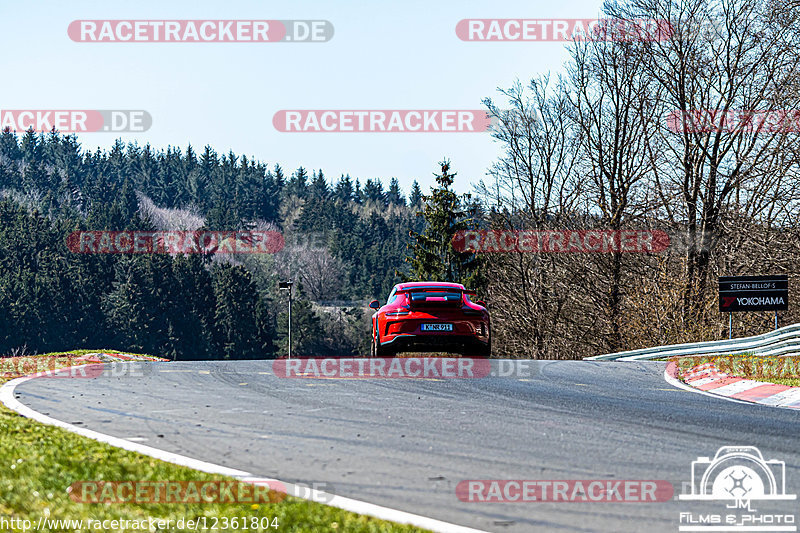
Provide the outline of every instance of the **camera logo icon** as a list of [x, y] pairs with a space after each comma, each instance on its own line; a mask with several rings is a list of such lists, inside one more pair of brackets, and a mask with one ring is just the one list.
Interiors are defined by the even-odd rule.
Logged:
[[691, 463], [691, 494], [680, 494], [679, 500], [796, 500], [796, 494], [785, 494], [785, 462], [773, 459], [765, 460], [759, 449], [752, 446], [723, 446], [718, 449], [714, 458], [700, 457]]

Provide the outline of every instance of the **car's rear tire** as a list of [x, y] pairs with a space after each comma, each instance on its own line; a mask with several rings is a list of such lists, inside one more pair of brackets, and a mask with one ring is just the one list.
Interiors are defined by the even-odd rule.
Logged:
[[488, 358], [491, 357], [491, 339], [486, 345], [481, 347], [479, 351], [479, 356]]
[[390, 357], [394, 355], [394, 350], [390, 348], [381, 346], [379, 341], [376, 346], [375, 355], [377, 357]]
[[387, 357], [393, 355], [393, 351], [391, 348], [383, 347], [381, 346], [376, 332], [373, 330], [370, 356], [374, 358], [377, 357]]
[[488, 340], [490, 341], [485, 344], [481, 343], [471, 346], [467, 347], [464, 352], [465, 356], [473, 357], [477, 357], [488, 358], [491, 356], [491, 339]]

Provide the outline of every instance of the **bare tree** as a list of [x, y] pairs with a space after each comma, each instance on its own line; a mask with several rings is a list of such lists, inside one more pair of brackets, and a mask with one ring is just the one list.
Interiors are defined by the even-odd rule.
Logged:
[[[632, 0], [628, 2], [606, 5], [610, 15], [628, 19], [646, 17], [668, 21], [672, 29], [667, 38], [638, 43], [637, 51], [647, 59], [649, 74], [663, 89], [664, 97], [654, 101], [652, 115], [660, 120], [653, 124], [662, 139], [657, 150], [647, 150], [654, 170], [654, 188], [661, 201], [660, 214], [674, 226], [685, 229], [689, 244], [685, 257], [685, 284], [682, 296], [686, 324], [702, 318], [702, 303], [707, 296], [713, 254], [723, 229], [721, 225], [725, 211], [738, 211], [757, 218], [767, 225], [787, 220], [797, 211], [797, 151], [791, 147], [793, 136], [775, 132], [753, 121], [753, 112], [770, 112], [798, 108], [798, 91], [785, 89], [797, 85], [800, 51], [796, 45], [800, 30], [796, 5], [758, 0], [681, 0]], [[697, 117], [704, 117], [708, 122], [698, 123]]]
[[202, 227], [206, 220], [200, 215], [199, 210], [195, 207], [184, 209], [163, 208], [156, 206], [154, 202], [147, 196], [137, 191], [137, 197], [139, 205], [139, 213], [153, 223], [157, 230], [162, 231], [195, 231]]
[[526, 212], [532, 224], [573, 210], [579, 198], [579, 183], [575, 178], [573, 171], [576, 162], [573, 124], [566, 118], [570, 115], [570, 106], [562, 82], [551, 82], [549, 75], [530, 81], [527, 89], [518, 82], [508, 89], [497, 90], [506, 98], [508, 109], [502, 109], [490, 98], [483, 99], [490, 115], [497, 118], [497, 123], [492, 131], [493, 138], [504, 145], [504, 153], [488, 172], [494, 183], [488, 187], [483, 181], [478, 185], [478, 192], [485, 198], [492, 198], [494, 204], [507, 206], [514, 212]]
[[[499, 321], [494, 322], [499, 354], [567, 358], [651, 344], [653, 329], [666, 343], [706, 338], [720, 333], [715, 286], [709, 281], [717, 274], [757, 273], [767, 265], [771, 272], [800, 273], [797, 260], [800, 206], [800, 144], [798, 140], [800, 97], [800, 19], [797, 6], [769, 0], [626, 0], [605, 4], [606, 15], [635, 24], [643, 18], [669, 22], [669, 30], [651, 39], [577, 42], [572, 46], [569, 76], [552, 85], [547, 77], [500, 91], [511, 110], [503, 111], [492, 100], [485, 100], [490, 112], [499, 118], [493, 135], [504, 151], [489, 172], [489, 181], [477, 187], [491, 228], [538, 229], [603, 227], [618, 230], [641, 224], [668, 231], [674, 239], [669, 249], [660, 255], [501, 254], [488, 260], [489, 297]], [[756, 327], [764, 320], [749, 316], [741, 327]]]
[[[504, 153], [489, 171], [491, 184], [479, 183], [477, 192], [490, 216], [491, 227], [499, 229], [537, 230], [564, 226], [578, 209], [580, 198], [580, 183], [575, 176], [576, 152], [575, 131], [569, 119], [569, 104], [562, 84], [544, 77], [531, 81], [527, 88], [518, 83], [509, 89], [499, 91], [506, 99], [507, 110], [502, 109], [489, 98], [484, 101], [491, 115], [498, 117], [492, 136], [503, 145]], [[487, 262], [488, 292], [495, 318], [495, 352], [507, 356], [527, 356], [548, 357], [563, 350], [564, 344], [574, 340], [567, 333], [574, 318], [581, 315], [568, 308], [571, 300], [570, 286], [582, 277], [581, 268], [564, 255], [509, 253], [491, 257]]]
[[[599, 39], [576, 42], [571, 46], [570, 84], [568, 93], [571, 117], [580, 134], [579, 169], [585, 180], [582, 190], [590, 213], [598, 216], [597, 224], [602, 228], [618, 231], [643, 219], [649, 212], [650, 207], [646, 201], [647, 182], [652, 177], [652, 169], [645, 155], [649, 150], [657, 150], [658, 140], [651, 125], [651, 115], [654, 104], [661, 98], [662, 88], [648, 76], [645, 56], [632, 53], [633, 43], [626, 41], [607, 41]], [[585, 292], [592, 301], [599, 315], [607, 319], [609, 330], [605, 336], [607, 352], [623, 349], [624, 342], [622, 337], [623, 261], [631, 257], [617, 248], [609, 254], [596, 254], [586, 259], [594, 263], [596, 274], [585, 281], [592, 289]]]
[[338, 299], [341, 291], [344, 269], [342, 262], [334, 256], [324, 247], [290, 244], [277, 254], [275, 259], [276, 271], [281, 279], [287, 279], [292, 278], [299, 281], [308, 297], [314, 301]]

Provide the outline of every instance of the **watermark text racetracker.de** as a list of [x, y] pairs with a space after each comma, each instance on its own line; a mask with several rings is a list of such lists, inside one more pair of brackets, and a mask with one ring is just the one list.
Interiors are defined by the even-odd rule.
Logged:
[[740, 110], [735, 109], [727, 110], [699, 109], [700, 110], [674, 111], [668, 114], [666, 118], [667, 128], [676, 133], [705, 133], [734, 132], [784, 134], [800, 132], [800, 110]]
[[0, 516], [0, 531], [20, 531], [24, 533], [28, 531], [97, 531], [106, 532], [151, 531], [236, 531], [240, 530], [265, 531], [280, 529], [280, 520], [273, 516], [198, 516], [194, 515], [189, 517], [171, 518], [148, 517], [142, 518], [83, 518], [77, 519], [65, 518], [59, 519], [42, 516], [36, 521], [25, 518]]
[[282, 233], [275, 231], [199, 231], [78, 231], [70, 233], [67, 237], [67, 247], [72, 253], [95, 254], [178, 254], [201, 253], [258, 254], [275, 253], [284, 248], [284, 239]]
[[468, 133], [489, 131], [493, 123], [492, 118], [485, 110], [443, 110], [419, 109], [393, 110], [389, 109], [379, 110], [321, 110], [300, 109], [296, 110], [278, 110], [273, 117], [273, 125], [277, 131], [284, 132], [325, 133], [323, 132], [386, 133]]
[[296, 483], [286, 484], [278, 480], [249, 477], [238, 480], [85, 480], [73, 482], [66, 491], [74, 502], [87, 504], [266, 504], [282, 502], [288, 495], [320, 503], [327, 504], [335, 497], [336, 491], [331, 483], [327, 482]]
[[227, 503], [268, 504], [282, 501], [286, 496], [286, 487], [278, 480], [255, 480], [247, 482], [233, 480], [189, 481], [127, 480], [129, 481], [79, 481], [71, 484], [67, 491], [74, 502], [90, 504], [116, 504], [131, 503], [135, 504], [156, 503], [160, 504]]
[[285, 42], [325, 42], [330, 40], [334, 33], [333, 23], [326, 20], [75, 20], [68, 25], [68, 35], [72, 41], [84, 43], [262, 43]]
[[456, 495], [460, 501], [475, 503], [529, 503], [538, 502], [561, 503], [613, 502], [626, 503], [648, 503], [665, 502], [672, 499], [674, 492], [673, 484], [664, 480], [503, 480], [463, 480], [456, 485]]
[[510, 252], [535, 253], [650, 253], [664, 252], [669, 246], [670, 239], [666, 232], [658, 230], [597, 230], [459, 230], [452, 238], [452, 244], [456, 251], [478, 253], [506, 253]]
[[0, 378], [11, 379], [27, 376], [35, 376], [39, 378], [66, 379], [92, 379], [102, 377], [142, 377], [153, 370], [151, 366], [139, 361], [74, 364], [66, 367], [54, 357], [30, 356], [21, 356], [17, 357], [0, 358]]
[[348, 379], [478, 379], [490, 377], [507, 378], [530, 378], [538, 373], [538, 367], [535, 361], [457, 357], [389, 357], [367, 358], [324, 358], [302, 357], [290, 359], [278, 359], [273, 362], [273, 374], [280, 378]]
[[668, 21], [651, 19], [635, 19], [629, 20], [609, 18], [599, 19], [463, 19], [456, 24], [456, 36], [464, 41], [554, 42], [591, 41], [619, 41], [623, 42], [642, 41], [666, 41], [673, 33]]
[[116, 132], [143, 132], [149, 130], [153, 122], [152, 116], [146, 110], [94, 110], [62, 109], [58, 110], [34, 109], [20, 109], [12, 110], [0, 110], [0, 130], [46, 132], [55, 130], [63, 133]]

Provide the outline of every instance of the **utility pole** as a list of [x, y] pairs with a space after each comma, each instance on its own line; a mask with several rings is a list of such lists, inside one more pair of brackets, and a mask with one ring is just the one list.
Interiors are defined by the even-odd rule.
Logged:
[[292, 349], [292, 333], [291, 335], [292, 327], [292, 290], [293, 282], [294, 281], [290, 280], [285, 282], [279, 282], [279, 290], [287, 290], [289, 298], [288, 327], [288, 359], [291, 359]]

